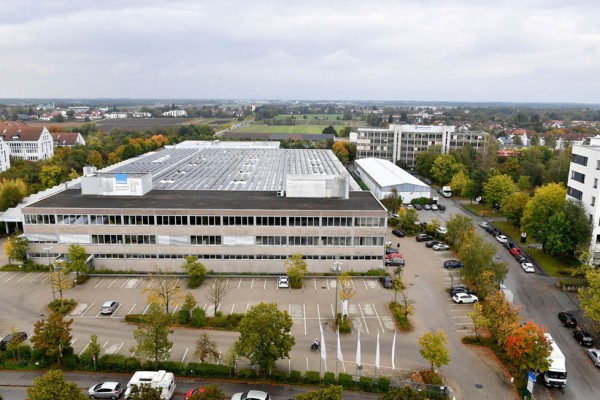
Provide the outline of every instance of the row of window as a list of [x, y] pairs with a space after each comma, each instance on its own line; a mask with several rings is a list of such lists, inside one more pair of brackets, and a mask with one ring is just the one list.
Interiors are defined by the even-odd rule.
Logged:
[[57, 224], [68, 225], [161, 225], [184, 226], [284, 226], [313, 227], [385, 227], [385, 218], [373, 217], [286, 217], [238, 216], [173, 216], [163, 215], [159, 216], [145, 215], [88, 215], [72, 214], [68, 215], [38, 214], [25, 214], [25, 224], [34, 224], [53, 225]]
[[[233, 254], [192, 254], [200, 260], [285, 260], [289, 258], [289, 254], [275, 255], [255, 255]], [[127, 253], [123, 254], [115, 254], [99, 253], [92, 256], [96, 259], [181, 259], [191, 255], [187, 254], [131, 254]], [[383, 260], [383, 256], [357, 255], [352, 256], [346, 255], [332, 256], [334, 255], [303, 255], [303, 259], [310, 260], [367, 260], [365, 261], [374, 260], [379, 261]], [[57, 254], [35, 253], [30, 253], [28, 256], [32, 258], [47, 259], [49, 255], [53, 259]]]

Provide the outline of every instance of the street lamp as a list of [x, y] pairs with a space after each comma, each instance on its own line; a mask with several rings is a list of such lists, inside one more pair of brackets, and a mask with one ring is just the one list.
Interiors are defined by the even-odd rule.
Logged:
[[[51, 266], [51, 262], [49, 252], [54, 248], [51, 246], [49, 247], [44, 247], [43, 250], [45, 250], [47, 253], [48, 264], [51, 269], [52, 267], [51, 274], [53, 274], [55, 270], [54, 269], [52, 264]], [[54, 281], [53, 277], [52, 276], [51, 282], [53, 298], [53, 300], [56, 300], [55, 294]]]
[[44, 247], [43, 250], [45, 250], [47, 253], [48, 265], [51, 266], [50, 256], [49, 255], [49, 251], [53, 249], [52, 245], [51, 247]]
[[341, 270], [341, 266], [342, 262], [340, 262], [337, 258], [331, 270], [336, 272], [336, 281], [335, 302], [335, 306], [334, 325], [337, 326], [338, 295], [339, 277], [339, 273]]

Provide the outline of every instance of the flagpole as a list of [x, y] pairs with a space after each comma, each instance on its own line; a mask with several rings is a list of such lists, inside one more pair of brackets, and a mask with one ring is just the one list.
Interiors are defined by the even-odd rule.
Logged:
[[339, 327], [338, 325], [337, 334], [337, 344], [336, 363], [336, 379], [337, 381], [338, 371], [338, 362], [340, 351], [340, 340], [339, 331]]

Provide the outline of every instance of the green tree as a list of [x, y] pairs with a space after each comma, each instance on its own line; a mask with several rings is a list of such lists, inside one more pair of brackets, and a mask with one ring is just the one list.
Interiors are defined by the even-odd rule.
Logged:
[[343, 396], [343, 387], [338, 385], [331, 385], [322, 389], [313, 391], [306, 392], [296, 396], [295, 400], [341, 400]]
[[418, 228], [415, 224], [418, 220], [419, 216], [415, 209], [410, 209], [408, 210], [404, 209], [400, 209], [398, 213], [398, 218], [397, 227], [403, 230], [407, 233], [412, 233], [416, 232]]
[[11, 339], [6, 343], [6, 351], [12, 354], [14, 360], [19, 362], [20, 358], [20, 352], [22, 348], [26, 345], [25, 343], [17, 333], [18, 333], [17, 329], [13, 326], [11, 326], [10, 332], [12, 335]]
[[472, 219], [466, 216], [459, 214], [453, 214], [449, 219], [446, 225], [447, 229], [447, 233], [445, 235], [445, 240], [450, 244], [456, 249], [460, 249], [464, 240], [470, 235], [474, 234], [474, 228]]
[[481, 303], [474, 303], [472, 311], [467, 313], [467, 316], [471, 318], [473, 322], [473, 331], [475, 332], [476, 338], [479, 338], [486, 327], [488, 323], [486, 318], [483, 312], [483, 307]]
[[446, 365], [450, 362], [449, 350], [444, 346], [448, 344], [447, 335], [442, 331], [434, 331], [427, 332], [419, 338], [420, 353], [423, 358], [430, 362], [430, 368], [433, 373], [434, 369], [434, 366], [439, 367]]
[[435, 160], [441, 153], [441, 146], [437, 145], [427, 147], [427, 150], [420, 153], [416, 156], [415, 161], [415, 168], [420, 175], [427, 176], [431, 176], [430, 173], [432, 167]]
[[303, 284], [303, 279], [308, 273], [308, 267], [306, 262], [304, 259], [302, 254], [296, 253], [289, 256], [284, 262], [284, 267], [286, 268], [287, 274], [290, 278], [291, 287], [295, 289], [302, 288]]
[[522, 174], [530, 177], [533, 186], [538, 186], [542, 185], [545, 172], [548, 163], [552, 158], [552, 151], [543, 146], [532, 146], [522, 151], [519, 158]]
[[0, 181], [0, 211], [4, 211], [9, 208], [17, 206], [21, 201], [27, 194], [27, 185], [23, 179], [17, 178], [15, 179], [11, 179]]
[[391, 280], [392, 280], [392, 288], [394, 291], [394, 302], [397, 302], [397, 296], [398, 292], [400, 292], [406, 289], [406, 287], [403, 281], [401, 271], [402, 271], [400, 268], [400, 273], [394, 275]]
[[91, 359], [93, 355], [94, 356], [98, 357], [101, 350], [101, 347], [99, 343], [98, 344], [98, 339], [97, 335], [93, 334], [90, 336], [90, 340], [89, 343], [84, 352], [80, 357], [80, 359]]
[[167, 359], [173, 344], [169, 339], [169, 335], [174, 332], [171, 328], [172, 320], [171, 314], [163, 313], [161, 306], [155, 302], [150, 304], [144, 323], [137, 327], [133, 334], [134, 338], [138, 345], [132, 349], [138, 355], [153, 361], [157, 368], [159, 363]]
[[568, 180], [568, 176], [570, 165], [571, 160], [572, 146], [568, 146], [565, 150], [556, 152], [554, 157], [550, 160], [544, 172], [543, 177], [543, 182], [548, 183], [552, 182], [559, 183], [566, 185]]
[[547, 222], [546, 227], [546, 231], [544, 247], [544, 252], [551, 255], [562, 257], [566, 256], [569, 252], [575, 248], [574, 244], [571, 240], [570, 227], [570, 223], [567, 219], [564, 211], [559, 211], [551, 216]]
[[181, 307], [181, 310], [186, 311], [188, 315], [188, 322], [191, 320], [192, 316], [192, 310], [196, 307], [197, 303], [196, 299], [192, 293], [187, 293], [184, 298], [183, 303]]
[[153, 387], [149, 384], [144, 383], [137, 385], [132, 385], [132, 389], [128, 400], [162, 400], [161, 394], [161, 390]]
[[29, 243], [28, 238], [19, 231], [17, 230], [6, 240], [4, 245], [5, 253], [9, 261], [9, 265], [12, 265], [12, 260], [23, 262], [27, 259], [27, 254]]
[[416, 391], [409, 386], [405, 386], [401, 388], [392, 389], [382, 397], [382, 400], [430, 400], [437, 397], [431, 397], [437, 395], [437, 392]]
[[472, 179], [468, 179], [465, 183], [462, 190], [461, 195], [462, 197], [469, 198], [471, 201], [477, 197], [479, 193], [478, 194], [477, 188], [475, 183]]
[[214, 362], [218, 361], [219, 357], [219, 353], [216, 341], [212, 340], [206, 332], [202, 332], [199, 337], [196, 341], [195, 349], [193, 355], [194, 359], [200, 360], [201, 363], [212, 361]]
[[39, 178], [44, 188], [50, 188], [56, 186], [61, 183], [63, 176], [63, 171], [61, 167], [55, 164], [49, 164], [42, 166], [39, 174]]
[[[465, 240], [459, 250], [459, 257], [464, 265], [462, 272], [468, 284], [478, 291], [487, 285], [485, 279], [482, 279], [485, 271], [490, 271], [493, 264], [495, 264], [494, 258], [496, 251], [495, 245], [484, 240], [478, 234], [468, 236], [468, 240]], [[497, 279], [501, 282], [506, 277], [498, 276]]]
[[156, 272], [151, 275], [153, 279], [153, 285], [146, 287], [141, 293], [148, 293], [148, 303], [156, 303], [165, 307], [165, 311], [168, 315], [170, 305], [176, 305], [183, 301], [184, 296], [182, 287], [178, 285], [176, 280], [168, 276], [168, 272], [163, 272], [159, 267]]
[[337, 132], [333, 126], [332, 125], [328, 125], [322, 132], [322, 134], [331, 134], [335, 136], [337, 136]]
[[464, 171], [462, 169], [456, 173], [452, 178], [450, 184], [451, 187], [453, 192], [461, 195], [466, 185], [469, 180], [467, 176]]
[[505, 198], [501, 208], [501, 212], [507, 219], [509, 223], [516, 227], [520, 227], [523, 214], [526, 206], [530, 198], [528, 193], [523, 192], [514, 192]]
[[593, 269], [588, 269], [586, 273], [586, 279], [588, 286], [579, 289], [580, 304], [586, 316], [587, 316], [597, 322], [600, 322], [600, 269], [597, 268]]
[[200, 285], [203, 281], [207, 273], [207, 270], [203, 263], [199, 262], [197, 256], [185, 256], [185, 261], [181, 268], [190, 276], [190, 280], [188, 282], [188, 287], [194, 288]]
[[527, 204], [522, 219], [521, 223], [523, 231], [528, 232], [539, 240], [543, 245], [546, 243], [548, 234], [548, 222], [551, 216], [560, 211], [564, 210], [566, 202], [566, 190], [561, 184], [551, 183], [550, 184], [537, 188], [533, 197]]
[[35, 350], [39, 351], [48, 361], [57, 362], [60, 366], [65, 353], [71, 351], [71, 339], [72, 341], [71, 329], [72, 319], [65, 321], [61, 313], [51, 311], [47, 320], [38, 320], [34, 325], [34, 333], [30, 339]]
[[483, 304], [483, 314], [487, 323], [487, 327], [493, 337], [500, 346], [504, 346], [507, 338], [514, 330], [520, 326], [521, 317], [520, 316], [520, 307], [511, 305], [505, 298], [503, 292], [499, 291], [495, 291], [492, 295], [488, 296]]
[[399, 208], [402, 204], [402, 197], [398, 195], [397, 189], [393, 188], [391, 193], [381, 200], [381, 203], [387, 208], [388, 212], [394, 213], [398, 213]]
[[27, 396], [25, 400], [85, 400], [87, 398], [75, 383], [70, 383], [65, 381], [61, 370], [50, 370], [42, 376], [35, 379], [32, 387], [27, 388]]
[[454, 175], [464, 168], [461, 163], [457, 163], [453, 156], [449, 154], [441, 154], [436, 157], [430, 170], [431, 177], [438, 183], [443, 185], [448, 183]]
[[202, 391], [195, 394], [189, 400], [225, 400], [226, 396], [225, 395], [218, 385], [214, 384], [210, 384], [203, 387]]
[[505, 199], [515, 191], [515, 185], [511, 177], [507, 175], [495, 175], [497, 176], [490, 177], [483, 187], [484, 193], [484, 198], [488, 204], [493, 205], [497, 204], [501, 205]]
[[517, 328], [507, 337], [505, 345], [505, 350], [511, 362], [519, 371], [530, 370], [538, 370], [542, 372], [547, 371], [550, 365], [548, 358], [550, 357], [552, 350], [551, 344], [544, 335], [545, 331], [542, 327], [537, 325], [533, 321], [529, 321], [525, 324]]
[[88, 272], [88, 262], [87, 264], [88, 255], [84, 247], [76, 244], [71, 244], [68, 249], [66, 260], [66, 267], [68, 271], [72, 272], [76, 272], [76, 279], [75, 283], [79, 281], [79, 274], [82, 273], [84, 274]]
[[577, 248], [589, 248], [593, 229], [591, 220], [589, 219], [584, 205], [581, 201], [570, 199], [565, 203], [565, 215], [566, 219], [569, 223], [569, 236], [573, 245], [569, 252], [570, 254], [574, 254]]
[[102, 156], [100, 152], [96, 150], [91, 150], [88, 154], [86, 161], [89, 164], [96, 167], [97, 168], [102, 168], [103, 162]]
[[287, 312], [280, 311], [275, 303], [261, 303], [249, 309], [247, 313], [241, 321], [239, 325], [240, 336], [235, 343], [235, 350], [237, 354], [248, 359], [251, 365], [258, 365], [261, 373], [269, 375], [274, 368], [277, 360], [283, 358], [289, 358], [289, 353], [295, 343], [295, 339], [290, 333], [293, 322], [290, 316]]

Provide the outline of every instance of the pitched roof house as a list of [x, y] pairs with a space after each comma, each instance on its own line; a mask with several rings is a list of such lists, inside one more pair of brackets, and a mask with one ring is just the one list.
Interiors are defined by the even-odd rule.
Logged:
[[72, 147], [75, 145], [81, 145], [85, 146], [86, 142], [82, 136], [79, 132], [55, 132], [57, 133], [50, 132], [53, 139], [54, 146], [59, 146]]
[[51, 158], [54, 154], [52, 137], [46, 127], [31, 127], [20, 121], [8, 121], [0, 123], [0, 137], [10, 148], [10, 156], [14, 158], [18, 158], [32, 161], [43, 160]]

